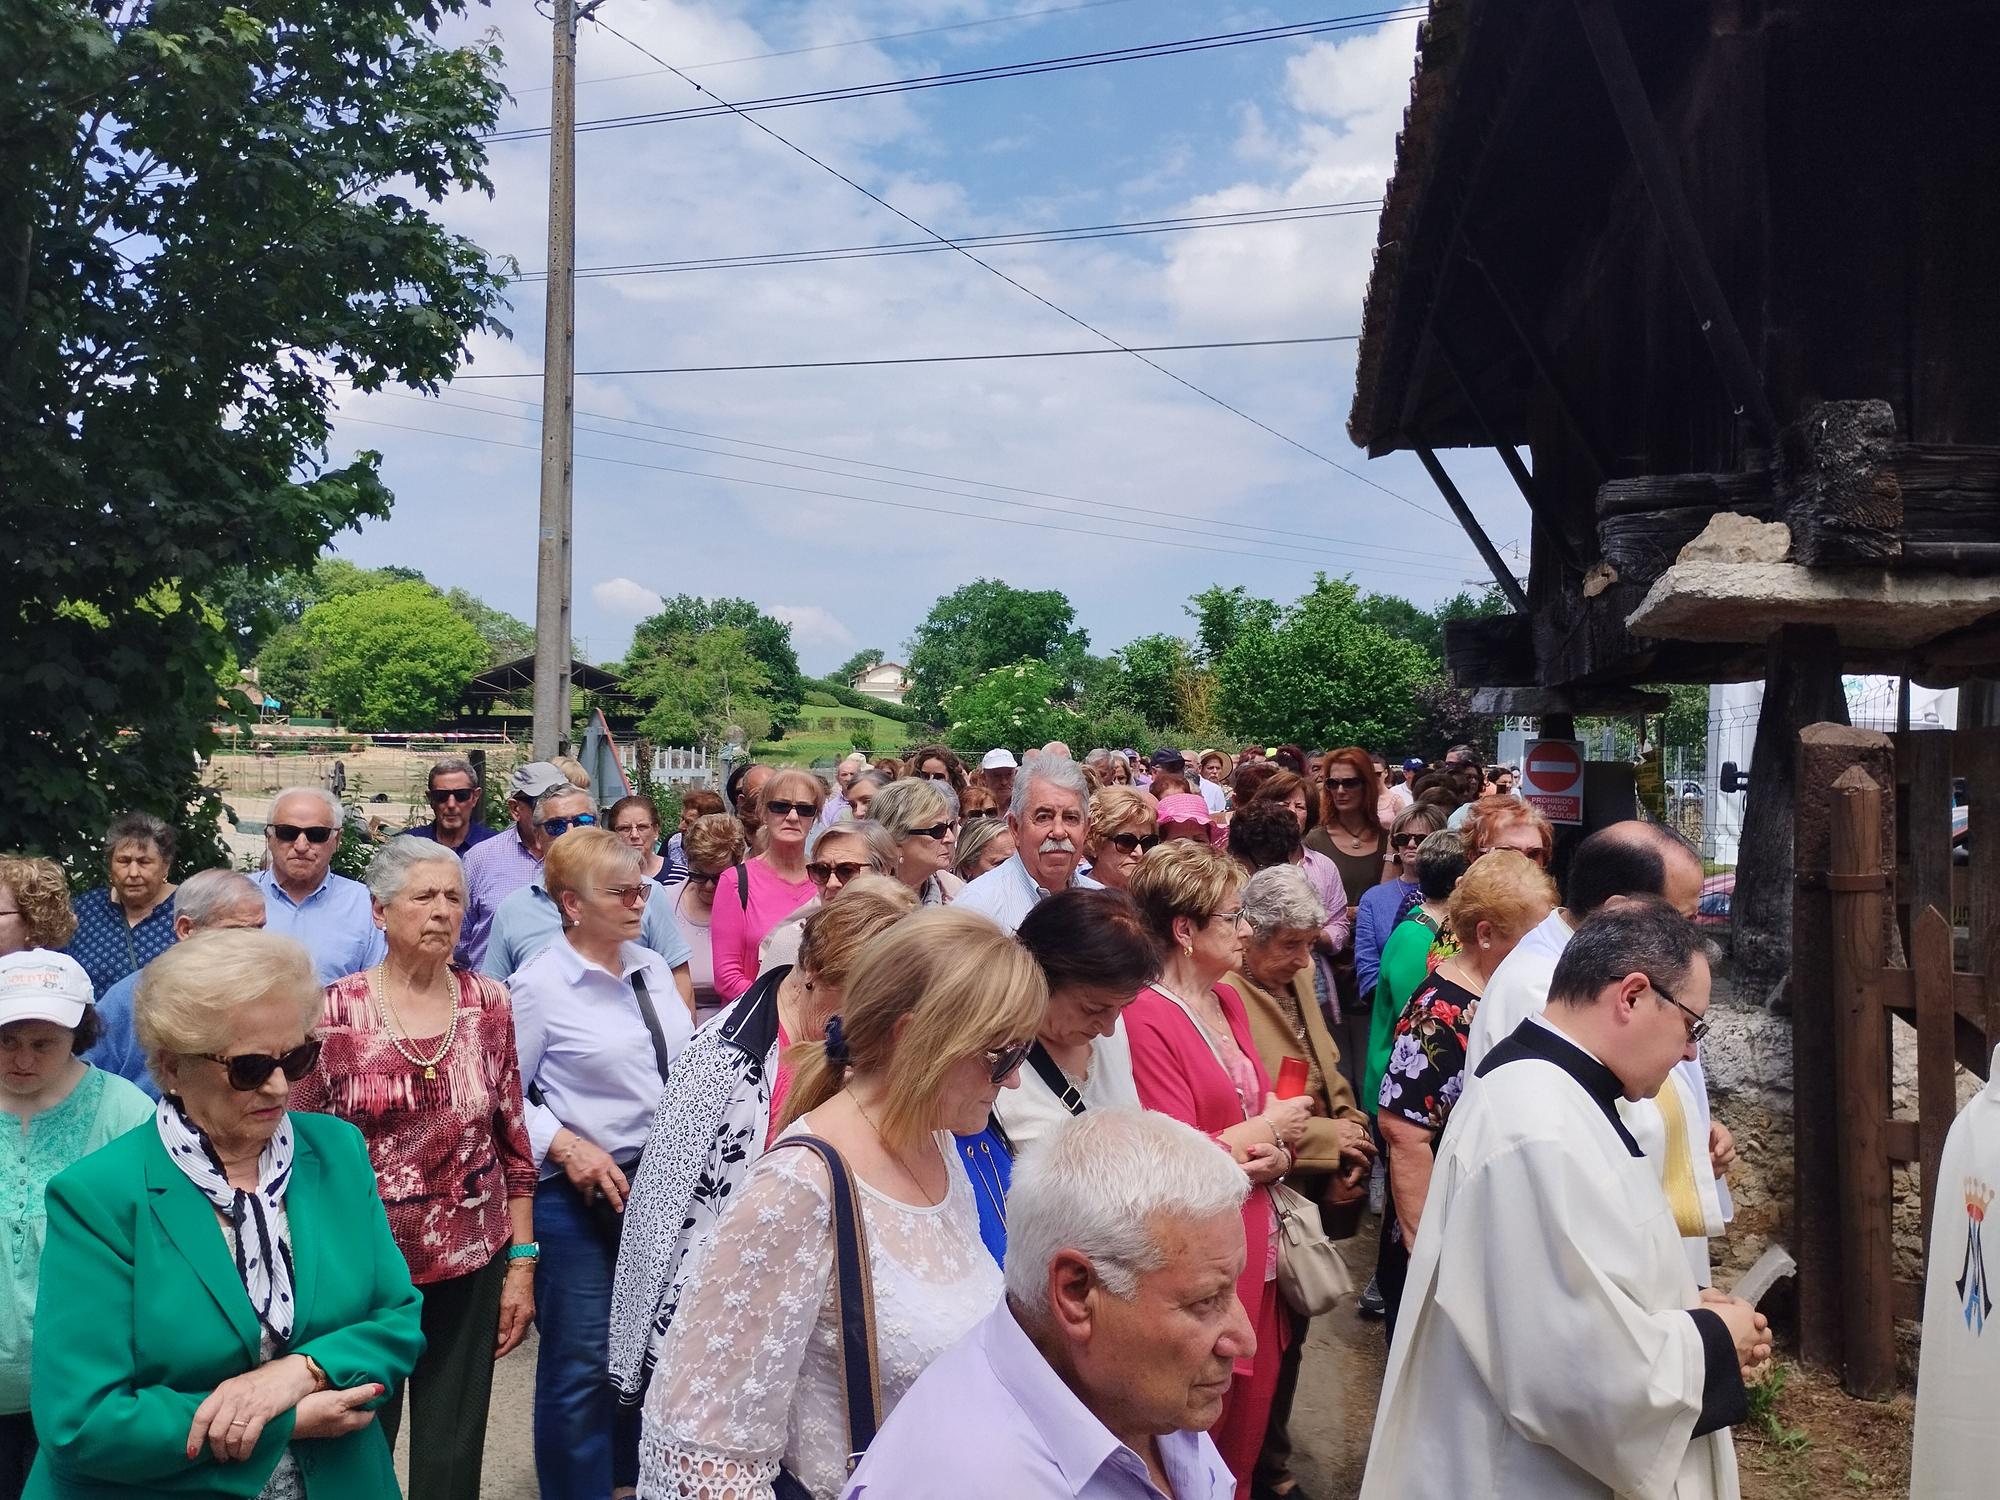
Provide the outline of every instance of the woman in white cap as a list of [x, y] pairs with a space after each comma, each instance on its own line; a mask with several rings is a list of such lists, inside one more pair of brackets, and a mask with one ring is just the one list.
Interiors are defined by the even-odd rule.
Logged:
[[92, 987], [83, 968], [68, 955], [44, 949], [27, 949], [0, 957], [0, 1108], [10, 1116], [0, 1127], [0, 1199], [4, 1197], [12, 1254], [0, 1256], [6, 1291], [0, 1298], [0, 1500], [19, 1500], [37, 1448], [28, 1408], [31, 1338], [45, 1228], [44, 1191], [55, 1173], [151, 1117], [153, 1102], [128, 1080], [94, 1067], [80, 1057], [99, 1039]]

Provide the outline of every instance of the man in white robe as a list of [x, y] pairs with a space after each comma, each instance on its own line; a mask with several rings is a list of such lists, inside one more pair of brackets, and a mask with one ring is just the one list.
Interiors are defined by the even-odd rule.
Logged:
[[1654, 1095], [1695, 1045], [1709, 1000], [1709, 968], [1694, 927], [1662, 901], [1628, 901], [1580, 926], [1554, 973], [1550, 1007], [1491, 1050], [1442, 1137], [1386, 1374], [1360, 1500], [1606, 1500], [1738, 1500], [1735, 1457], [1727, 1428], [1747, 1415], [1746, 1376], [1759, 1376], [1770, 1355], [1767, 1323], [1748, 1303], [1697, 1288], [1660, 1186], [1619, 1115], [1617, 1102]]
[[[1466, 1073], [1474, 1076], [1487, 1053], [1529, 1016], [1540, 1014], [1546, 1004], [1550, 979], [1577, 921], [1636, 897], [1659, 897], [1691, 919], [1697, 910], [1704, 875], [1698, 854], [1681, 839], [1658, 826], [1629, 820], [1598, 831], [1579, 844], [1569, 872], [1569, 902], [1529, 932], [1495, 971], [1483, 992], [1468, 1034]], [[1705, 1075], [1699, 1054], [1677, 1066], [1658, 1098], [1621, 1103], [1621, 1115], [1662, 1180], [1698, 1281], [1706, 1286], [1710, 1279], [1709, 1239], [1722, 1233], [1734, 1210], [1722, 1174], [1736, 1154], [1728, 1128], [1712, 1118]]]

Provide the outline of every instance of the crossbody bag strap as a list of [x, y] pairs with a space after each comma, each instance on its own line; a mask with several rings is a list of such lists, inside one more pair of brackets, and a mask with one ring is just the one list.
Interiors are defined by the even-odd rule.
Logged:
[[1029, 1062], [1035, 1073], [1064, 1106], [1073, 1117], [1082, 1115], [1085, 1111], [1085, 1104], [1079, 1091], [1038, 1039], [1033, 1042], [1027, 1055]]
[[663, 1084], [669, 1079], [671, 1058], [664, 1031], [641, 969], [635, 967], [630, 974], [631, 985], [645, 1024], [650, 1036], [658, 1071]]
[[848, 1432], [847, 1470], [851, 1473], [877, 1432], [881, 1405], [870, 1260], [853, 1177], [838, 1150], [820, 1137], [804, 1134], [787, 1137], [772, 1144], [771, 1150], [794, 1146], [810, 1149], [822, 1158], [828, 1169], [831, 1188], [835, 1250], [833, 1286], [841, 1341], [841, 1373]]
[[735, 867], [736, 884], [740, 908], [747, 913], [749, 898], [749, 885], [747, 871], [747, 863], [740, 863]]

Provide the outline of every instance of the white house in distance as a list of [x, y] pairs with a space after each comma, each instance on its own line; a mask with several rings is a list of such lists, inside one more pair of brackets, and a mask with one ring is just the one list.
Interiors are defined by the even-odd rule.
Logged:
[[904, 665], [898, 663], [885, 661], [862, 673], [853, 680], [852, 686], [862, 694], [901, 706], [910, 686]]

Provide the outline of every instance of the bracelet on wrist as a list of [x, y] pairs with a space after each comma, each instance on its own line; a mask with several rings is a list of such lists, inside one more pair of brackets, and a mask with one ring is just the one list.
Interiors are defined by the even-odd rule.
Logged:
[[510, 1270], [517, 1265], [533, 1266], [539, 1260], [540, 1250], [538, 1241], [517, 1242], [510, 1246], [507, 1252], [507, 1258]]

